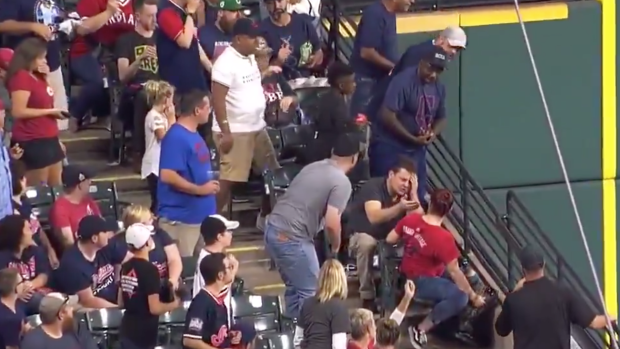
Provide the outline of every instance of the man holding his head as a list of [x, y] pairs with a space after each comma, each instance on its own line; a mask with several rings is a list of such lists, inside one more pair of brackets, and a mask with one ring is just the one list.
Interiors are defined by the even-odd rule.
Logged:
[[159, 204], [158, 211], [160, 227], [169, 233], [172, 238], [176, 240], [182, 257], [187, 257], [198, 253], [202, 246], [200, 242], [200, 225], [205, 218], [216, 213], [216, 206], [215, 195], [219, 192], [220, 186], [215, 173], [211, 168], [211, 153], [205, 141], [198, 132], [198, 126], [209, 122], [210, 102], [207, 92], [195, 90], [188, 93], [180, 95], [177, 105], [178, 119], [166, 133], [161, 143], [160, 166], [160, 174], [157, 192]]

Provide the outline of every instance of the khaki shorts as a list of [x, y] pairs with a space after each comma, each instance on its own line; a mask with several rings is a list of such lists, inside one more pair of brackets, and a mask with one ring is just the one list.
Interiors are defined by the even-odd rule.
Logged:
[[178, 247], [181, 257], [186, 257], [197, 256], [200, 251], [204, 246], [204, 242], [200, 233], [200, 224], [187, 224], [174, 221], [170, 221], [163, 218], [159, 220], [159, 226], [170, 235], [170, 237], [174, 240]]
[[221, 133], [213, 132], [213, 138], [220, 156], [220, 179], [232, 182], [247, 182], [253, 165], [257, 171], [261, 172], [266, 168], [275, 169], [280, 167], [278, 163], [273, 145], [266, 130], [264, 129], [259, 131], [243, 133], [232, 133], [233, 145], [231, 150], [226, 154], [222, 154], [219, 148]]

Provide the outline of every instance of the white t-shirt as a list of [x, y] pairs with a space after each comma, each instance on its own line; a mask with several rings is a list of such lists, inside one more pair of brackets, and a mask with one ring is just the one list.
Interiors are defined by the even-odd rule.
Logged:
[[[211, 76], [212, 81], [219, 83], [230, 88], [226, 97], [226, 108], [230, 131], [236, 133], [259, 131], [267, 126], [264, 120], [264, 113], [266, 105], [265, 97], [263, 91], [261, 73], [256, 62], [254, 55], [243, 56], [231, 46], [226, 48], [213, 65]], [[222, 132], [216, 120], [214, 120], [212, 129], [216, 132]]]
[[320, 17], [320, 12], [321, 0], [301, 0], [300, 2], [293, 5], [289, 5], [288, 10], [289, 13], [295, 12], [301, 14], [305, 14], [309, 15], [313, 17]]
[[161, 148], [160, 143], [155, 134], [155, 130], [162, 129], [166, 130], [168, 127], [168, 120], [164, 115], [153, 109], [151, 109], [147, 114], [145, 120], [145, 152], [142, 160], [141, 173], [142, 180], [152, 174], [159, 175], [159, 165]]
[[[196, 296], [205, 285], [204, 280], [200, 272], [200, 263], [204, 257], [210, 254], [210, 253], [202, 248], [198, 256], [196, 268], [194, 276], [193, 283], [192, 295]], [[231, 290], [229, 286], [227, 288], [221, 291], [219, 294], [226, 293], [225, 304], [227, 308], [229, 323], [232, 318], [232, 303]]]

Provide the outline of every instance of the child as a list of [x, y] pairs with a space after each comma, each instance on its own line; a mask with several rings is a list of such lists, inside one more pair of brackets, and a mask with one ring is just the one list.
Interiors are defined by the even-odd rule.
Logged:
[[151, 204], [150, 208], [153, 214], [157, 215], [157, 183], [159, 171], [160, 143], [168, 129], [175, 121], [175, 111], [173, 103], [174, 93], [174, 88], [168, 83], [164, 81], [149, 81], [145, 83], [144, 90], [146, 94], [148, 104], [152, 106], [145, 119], [145, 152], [142, 160], [141, 173], [142, 179], [147, 179], [148, 184], [151, 197]]

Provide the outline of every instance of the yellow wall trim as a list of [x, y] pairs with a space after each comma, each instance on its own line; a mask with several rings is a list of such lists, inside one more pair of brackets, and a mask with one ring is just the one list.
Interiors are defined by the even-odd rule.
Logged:
[[612, 316], [618, 316], [618, 290], [617, 267], [617, 248], [616, 217], [617, 209], [616, 204], [617, 150], [616, 78], [616, 7], [615, 0], [602, 0], [602, 99], [602, 164], [603, 186], [603, 289], [606, 307]]

